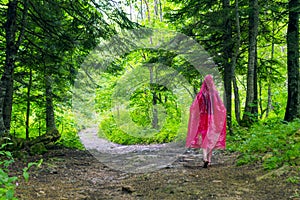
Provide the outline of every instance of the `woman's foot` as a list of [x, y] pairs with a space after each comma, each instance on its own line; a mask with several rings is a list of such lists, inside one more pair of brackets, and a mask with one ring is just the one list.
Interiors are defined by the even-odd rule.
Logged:
[[209, 163], [208, 161], [204, 161], [204, 163], [203, 168], [207, 168]]

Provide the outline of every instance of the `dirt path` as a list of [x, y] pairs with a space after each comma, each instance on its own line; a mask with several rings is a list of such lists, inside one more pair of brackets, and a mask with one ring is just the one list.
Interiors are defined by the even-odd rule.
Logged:
[[[207, 169], [202, 168], [201, 155], [199, 152], [187, 151], [177, 155], [176, 160], [170, 163], [164, 165], [160, 164], [155, 165], [156, 170], [149, 171], [142, 173], [130, 173], [125, 170], [117, 170], [115, 167], [109, 168], [107, 163], [100, 162], [99, 158], [96, 158], [91, 151], [83, 151], [68, 149], [54, 149], [39, 157], [32, 157], [27, 161], [37, 160], [43, 157], [44, 161], [41, 168], [34, 168], [30, 170], [31, 174], [28, 184], [20, 180], [17, 190], [17, 198], [26, 200], [37, 199], [42, 200], [47, 199], [51, 200], [56, 199], [60, 200], [83, 199], [89, 200], [96, 199], [118, 199], [122, 200], [133, 199], [207, 199], [234, 200], [243, 199], [248, 200], [287, 199], [299, 199], [299, 185], [293, 184], [286, 182], [286, 173], [272, 178], [262, 178], [267, 172], [262, 170], [261, 166], [246, 166], [238, 167], [234, 165], [236, 158], [235, 154], [229, 154], [225, 152], [216, 152], [214, 156], [213, 165]], [[130, 155], [125, 160], [133, 159], [137, 154], [132, 153], [137, 152], [147, 158], [153, 157], [159, 150], [164, 149], [164, 145], [126, 147], [109, 143], [102, 141], [102, 143], [96, 143], [103, 146], [95, 146], [103, 151], [106, 144], [107, 151], [121, 151], [125, 155]], [[20, 161], [16, 161], [13, 166], [19, 176], [24, 163]], [[148, 156], [150, 151], [152, 156]], [[93, 137], [92, 133], [89, 137]]]
[[[154, 171], [163, 168], [167, 167], [180, 157], [186, 152], [186, 149], [183, 142], [177, 142], [165, 144], [137, 145], [121, 145], [110, 142], [97, 136], [98, 131], [96, 127], [86, 129], [79, 133], [80, 140], [84, 145], [87, 150], [97, 159], [102, 163], [108, 166], [113, 169], [129, 173], [144, 173]], [[198, 159], [202, 159], [201, 157]]]

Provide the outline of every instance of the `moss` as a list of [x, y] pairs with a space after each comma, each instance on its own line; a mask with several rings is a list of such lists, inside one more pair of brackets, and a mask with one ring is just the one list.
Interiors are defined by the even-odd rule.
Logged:
[[47, 152], [47, 150], [44, 144], [42, 143], [37, 143], [33, 145], [30, 147], [30, 154], [32, 155], [43, 154]]

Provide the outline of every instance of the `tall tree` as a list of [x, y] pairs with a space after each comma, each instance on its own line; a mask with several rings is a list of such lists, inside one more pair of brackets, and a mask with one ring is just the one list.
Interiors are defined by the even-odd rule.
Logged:
[[299, 78], [300, 80], [299, 73], [299, 8], [300, 10], [299, 0], [289, 0], [288, 8], [289, 14], [289, 18], [287, 36], [287, 47], [288, 51], [287, 58], [288, 80], [288, 97], [285, 115], [284, 119], [287, 121], [291, 121], [300, 116], [300, 112], [299, 91]]
[[52, 83], [53, 81], [51, 75], [45, 73], [45, 88], [46, 106], [46, 125], [47, 131], [52, 131], [58, 129], [56, 128], [55, 119], [54, 109], [53, 100]]
[[[40, 59], [44, 54], [48, 57], [54, 57], [60, 59], [48, 59], [46, 66], [54, 66], [58, 65], [60, 67], [50, 68], [46, 75], [57, 78], [50, 83], [59, 83], [70, 88], [70, 84], [75, 77], [76, 70], [85, 55], [98, 44], [100, 38], [108, 37], [114, 33], [116, 27], [129, 28], [133, 27], [133, 23], [129, 22], [124, 13], [113, 5], [112, 1], [107, 1], [103, 2], [83, 0], [77, 1], [63, 1], [59, 0], [51, 1], [8, 0], [10, 1], [1, 2], [0, 12], [7, 14], [0, 17], [5, 20], [5, 24], [1, 22], [4, 28], [5, 35], [1, 35], [1, 42], [6, 43], [4, 70], [0, 72], [2, 76], [0, 87], [0, 135], [9, 131], [12, 112], [14, 88], [13, 86], [15, 79], [14, 74], [16, 66], [26, 70], [18, 70], [20, 74], [28, 73], [24, 66], [29, 66], [25, 59], [20, 63], [21, 56], [34, 52], [37, 55], [26, 55], [27, 58], [36, 59], [31, 66], [35, 73], [35, 77], [39, 76], [42, 81], [45, 73]], [[26, 81], [19, 80], [19, 84], [27, 85]], [[33, 82], [32, 92], [34, 90], [36, 83]], [[0, 54], [2, 62], [4, 54]], [[53, 93], [53, 98], [59, 99]], [[51, 89], [47, 88], [48, 94]], [[31, 51], [24, 51], [27, 49], [31, 49]], [[21, 49], [23, 55], [19, 53]]]
[[223, 17], [224, 22], [223, 45], [224, 73], [224, 83], [226, 99], [225, 104], [226, 102], [227, 116], [227, 124], [229, 132], [232, 133], [232, 111], [231, 113], [232, 107], [232, 63], [231, 65], [232, 59], [232, 28], [231, 19], [230, 12], [231, 14], [230, 4], [230, 0], [223, 0], [223, 5], [224, 19]]
[[32, 76], [33, 76], [32, 70], [30, 67], [29, 75], [29, 79], [27, 89], [27, 93], [26, 98], [27, 96], [26, 103], [26, 118], [25, 125], [26, 133], [25, 133], [27, 141], [29, 138], [29, 130], [30, 114], [30, 109], [31, 101], [31, 97], [30, 94], [31, 96], [32, 81], [33, 83], [32, 78], [33, 80]]
[[234, 51], [232, 61], [232, 80], [234, 91], [234, 95], [235, 115], [237, 123], [240, 124], [240, 100], [237, 82], [235, 74], [235, 71], [238, 59], [240, 46], [241, 36], [240, 26], [239, 13], [239, 5], [238, 1], [240, 0], [235, 0], [235, 16], [236, 32], [236, 38], [234, 42], [235, 46], [234, 47]]
[[257, 61], [257, 41], [259, 17], [259, 11], [258, 0], [249, 0], [249, 38], [248, 57], [248, 61], [247, 84], [246, 100], [243, 118], [243, 125], [247, 126], [251, 124], [256, 120], [257, 116], [257, 112], [254, 107], [257, 107], [257, 77], [256, 73]]
[[17, 27], [17, 17], [18, 19], [17, 13], [19, 1], [15, 0], [10, 0], [7, 5], [7, 20], [5, 24], [6, 44], [6, 50], [5, 52], [6, 56], [5, 60], [4, 71], [2, 75], [0, 87], [0, 136], [9, 131], [10, 127], [11, 116], [13, 99], [13, 78], [17, 53], [22, 42], [24, 35], [28, 6], [28, 1], [26, 0], [22, 1], [23, 5], [23, 10], [22, 14], [21, 27], [19, 30]]

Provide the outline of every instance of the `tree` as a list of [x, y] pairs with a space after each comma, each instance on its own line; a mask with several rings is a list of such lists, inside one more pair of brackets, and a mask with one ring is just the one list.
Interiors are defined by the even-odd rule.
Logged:
[[[15, 0], [10, 0], [7, 5], [7, 19], [5, 24], [6, 42], [6, 50], [5, 52], [6, 56], [5, 60], [4, 71], [1, 79], [0, 96], [0, 136], [9, 131], [11, 118], [13, 94], [13, 77], [15, 66], [16, 59], [18, 51], [23, 39], [24, 35], [26, 22], [27, 21], [28, 1], [26, 0], [23, 1], [23, 8], [21, 24], [21, 28], [17, 31], [17, 10], [19, 1]], [[18, 38], [16, 37], [18, 33]]]
[[[4, 70], [2, 74], [0, 90], [0, 136], [5, 132], [9, 132], [13, 106], [14, 82], [18, 81], [18, 86], [22, 85], [26, 86], [26, 81], [22, 80], [27, 72], [26, 66], [29, 66], [33, 73], [32, 77], [36, 77], [37, 82], [32, 82], [32, 88], [22, 97], [30, 98], [31, 94], [37, 88], [37, 84], [44, 86], [45, 94], [52, 95], [53, 99], [49, 97], [43, 100], [43, 106], [46, 106], [46, 102], [50, 103], [51, 99], [55, 101], [61, 98], [54, 92], [53, 87], [64, 88], [60, 90], [70, 90], [71, 85], [76, 75], [76, 70], [79, 66], [85, 55], [98, 44], [100, 38], [106, 38], [117, 32], [115, 27], [132, 28], [133, 24], [126, 17], [124, 12], [115, 7], [111, 1], [101, 2], [82, 0], [76, 2], [55, 0], [56, 1], [31, 1], [25, 0], [21, 1], [13, 0], [8, 0], [7, 4], [1, 2], [0, 13], [6, 13], [6, 17], [0, 16], [6, 21], [4, 25], [5, 38], [1, 36], [1, 40], [5, 42], [6, 46]], [[18, 74], [19, 77], [15, 77], [15, 69], [19, 67]], [[41, 80], [49, 80], [55, 77], [55, 81], [47, 81], [43, 83]], [[45, 64], [40, 60], [44, 58], [48, 58]], [[30, 113], [30, 105], [27, 105], [27, 113]], [[36, 60], [29, 62], [25, 57]], [[1, 60], [3, 60], [3, 54], [0, 54]]]
[[[230, 1], [230, 6], [225, 8], [226, 1], [189, 0], [184, 3], [177, 0], [173, 0], [175, 9], [169, 11], [166, 15], [170, 23], [175, 24], [179, 31], [196, 39], [209, 53], [213, 58], [220, 71], [224, 76], [224, 80], [228, 80], [226, 72], [229, 68], [225, 65], [231, 62], [232, 72], [232, 77], [235, 101], [235, 109], [236, 121], [241, 125], [249, 126], [258, 119], [258, 115], [263, 118], [266, 111], [273, 111], [268, 113], [268, 116], [283, 115], [282, 109], [280, 109], [285, 102], [285, 92], [282, 88], [283, 80], [286, 72], [285, 59], [285, 41], [281, 38], [284, 38], [286, 33], [287, 15], [287, 1], [252, 1], [240, 0], [235, 1], [235, 9], [233, 5], [234, 1]], [[227, 29], [225, 28], [227, 15], [231, 26], [231, 50], [225, 51], [224, 46], [225, 36], [230, 27], [227, 22]], [[245, 102], [244, 111], [241, 121], [240, 119], [240, 102]], [[225, 90], [229, 91], [229, 84], [225, 84]], [[244, 91], [246, 91], [247, 95], [243, 95]], [[267, 93], [267, 87], [269, 91], [269, 96]], [[235, 17], [235, 24], [232, 22]], [[226, 54], [233, 54], [227, 57]], [[268, 95], [269, 100], [265, 99]], [[231, 60], [226, 59], [231, 57]]]
[[231, 113], [232, 107], [232, 63], [231, 65], [232, 59], [232, 28], [230, 12], [231, 13], [230, 5], [230, 1], [228, 0], [223, 0], [224, 23], [224, 28], [223, 39], [224, 37], [223, 43], [224, 55], [223, 53], [224, 65], [224, 78], [225, 96], [226, 100], [225, 102], [227, 113], [227, 124], [229, 132], [232, 133], [232, 111]]
[[287, 37], [287, 47], [288, 51], [287, 58], [288, 80], [288, 98], [287, 102], [285, 115], [284, 119], [287, 121], [291, 121], [300, 116], [300, 112], [299, 91], [299, 78], [300, 80], [299, 73], [299, 5], [299, 0], [290, 0], [288, 5], [289, 17]]
[[250, 8], [249, 17], [249, 38], [248, 61], [247, 84], [247, 89], [246, 100], [243, 118], [243, 125], [247, 126], [255, 121], [256, 121], [257, 115], [257, 75], [257, 45], [258, 25], [259, 13], [258, 0], [250, 0], [249, 3], [249, 10]]
[[235, 71], [238, 59], [240, 46], [241, 36], [239, 14], [239, 5], [238, 0], [235, 0], [235, 14], [236, 32], [236, 38], [233, 43], [235, 44], [234, 47], [234, 51], [232, 59], [232, 75], [231, 73], [232, 78], [232, 82], [234, 91], [234, 95], [235, 99], [234, 98], [235, 106], [235, 115], [237, 123], [240, 124], [240, 100], [237, 82], [235, 74]]

